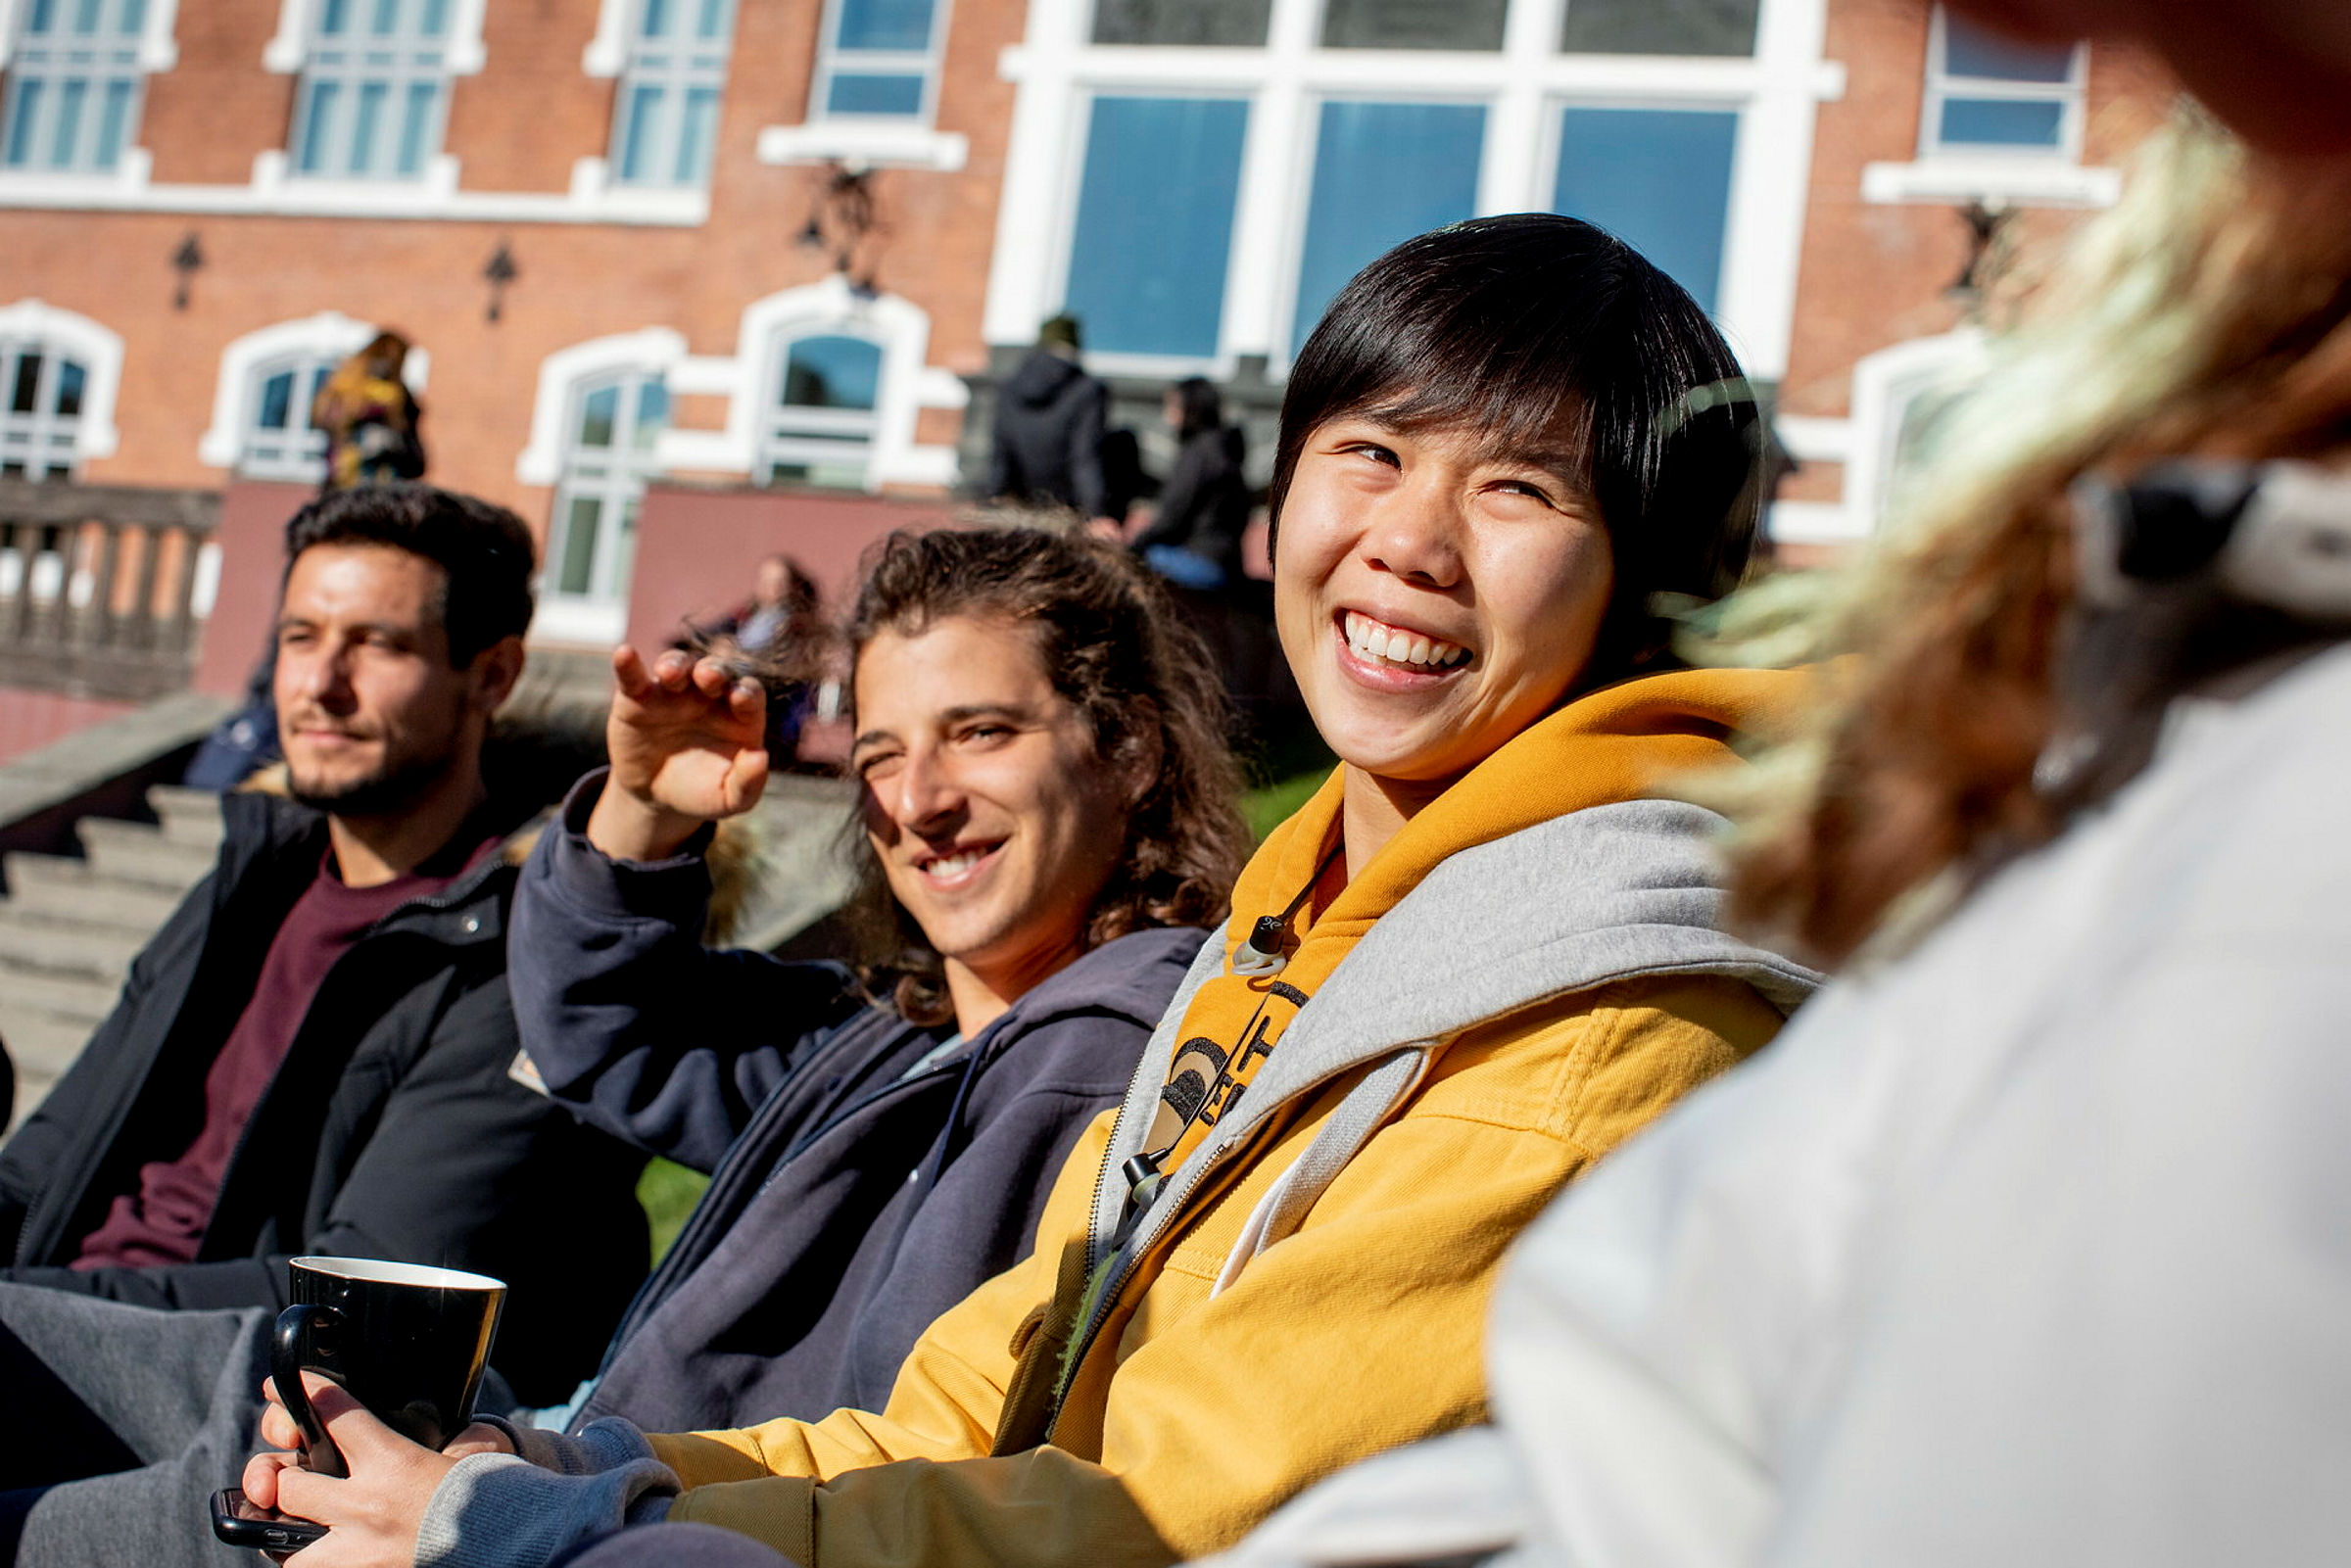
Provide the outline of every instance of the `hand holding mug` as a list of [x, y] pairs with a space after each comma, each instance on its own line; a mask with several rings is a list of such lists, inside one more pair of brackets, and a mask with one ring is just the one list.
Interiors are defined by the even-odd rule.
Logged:
[[[305, 1471], [295, 1452], [264, 1452], [247, 1461], [242, 1481], [243, 1492], [254, 1504], [329, 1526], [329, 1534], [297, 1554], [305, 1568], [355, 1568], [377, 1564], [403, 1568], [412, 1562], [418, 1531], [435, 1490], [459, 1459], [476, 1453], [512, 1451], [497, 1428], [475, 1422], [439, 1453], [412, 1442], [380, 1421], [347, 1392], [316, 1373], [304, 1372], [301, 1389], [350, 1472], [347, 1479]], [[261, 1426], [264, 1440], [290, 1449], [304, 1436], [271, 1382], [263, 1387], [269, 1403]]]

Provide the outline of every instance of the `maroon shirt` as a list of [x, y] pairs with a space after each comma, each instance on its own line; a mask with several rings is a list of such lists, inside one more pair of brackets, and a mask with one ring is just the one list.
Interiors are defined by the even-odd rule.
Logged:
[[452, 883], [497, 842], [492, 838], [452, 869], [447, 854], [384, 884], [356, 889], [341, 882], [331, 848], [323, 855], [317, 875], [287, 915], [265, 956], [255, 990], [205, 1077], [205, 1124], [178, 1159], [142, 1165], [136, 1191], [116, 1198], [105, 1220], [84, 1239], [73, 1269], [193, 1262], [215, 1208], [223, 1175], [247, 1125], [286, 1056], [319, 985], [333, 966], [375, 923], [408, 901], [436, 893]]

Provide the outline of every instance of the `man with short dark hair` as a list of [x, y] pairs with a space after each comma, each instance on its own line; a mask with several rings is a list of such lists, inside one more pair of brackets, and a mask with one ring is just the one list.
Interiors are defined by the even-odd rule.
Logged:
[[21, 1438], [0, 1438], [0, 1492], [150, 1463], [161, 1440], [145, 1427], [163, 1353], [109, 1354], [149, 1337], [133, 1320], [187, 1319], [173, 1343], [201, 1340], [195, 1319], [238, 1322], [236, 1313], [140, 1313], [116, 1306], [266, 1308], [284, 1305], [286, 1256], [307, 1252], [392, 1259], [490, 1272], [511, 1286], [496, 1360], [520, 1397], [560, 1398], [586, 1373], [646, 1266], [647, 1241], [632, 1183], [641, 1159], [582, 1125], [513, 1071], [519, 1050], [505, 980], [504, 921], [520, 856], [511, 830], [536, 802], [501, 802], [483, 775], [484, 737], [523, 668], [534, 554], [527, 530], [504, 508], [418, 485], [339, 492], [311, 505], [291, 524], [273, 688], [291, 798], [227, 795], [220, 861], [136, 959], [120, 1004], [56, 1088], [0, 1154], [0, 1370]]

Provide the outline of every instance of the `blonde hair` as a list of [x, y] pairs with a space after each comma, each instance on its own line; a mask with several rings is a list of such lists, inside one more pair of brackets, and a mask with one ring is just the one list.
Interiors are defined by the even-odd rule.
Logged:
[[[2027, 305], [2025, 324], [1994, 345], [1985, 377], [1937, 422], [1928, 458], [1883, 541], [1807, 618], [1811, 656], [1836, 659], [1823, 674], [1826, 699], [1807, 736], [1761, 773], [1770, 794], [1750, 801], [1751, 825], [1735, 852], [1734, 916], [1824, 963], [1846, 960], [1881, 929], [1912, 930], [1991, 867], [2053, 834], [2060, 823], [2033, 780], [2058, 715], [2052, 681], [2073, 586], [2069, 486], [2092, 470], [2123, 477], [2163, 456], [2301, 457], [2351, 446], [2351, 237], [2338, 222], [2351, 166], [2296, 179], [2251, 165], [2241, 145], [2190, 108], [2143, 150], [2126, 200], [2085, 229]], [[1762, 599], [1725, 616], [1730, 636], [1777, 612], [1783, 650], [1789, 634], [1785, 607]]]

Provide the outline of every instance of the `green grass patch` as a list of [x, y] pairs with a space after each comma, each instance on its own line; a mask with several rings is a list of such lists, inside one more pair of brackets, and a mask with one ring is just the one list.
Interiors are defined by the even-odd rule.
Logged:
[[686, 1220], [709, 1183], [709, 1178], [700, 1172], [656, 1157], [648, 1164], [637, 1187], [637, 1198], [646, 1212], [651, 1231], [651, 1260], [657, 1264], [673, 1243]]
[[1326, 765], [1274, 781], [1262, 786], [1245, 791], [1242, 801], [1243, 814], [1254, 837], [1262, 841], [1272, 829], [1299, 809], [1324, 782], [1329, 770]]

